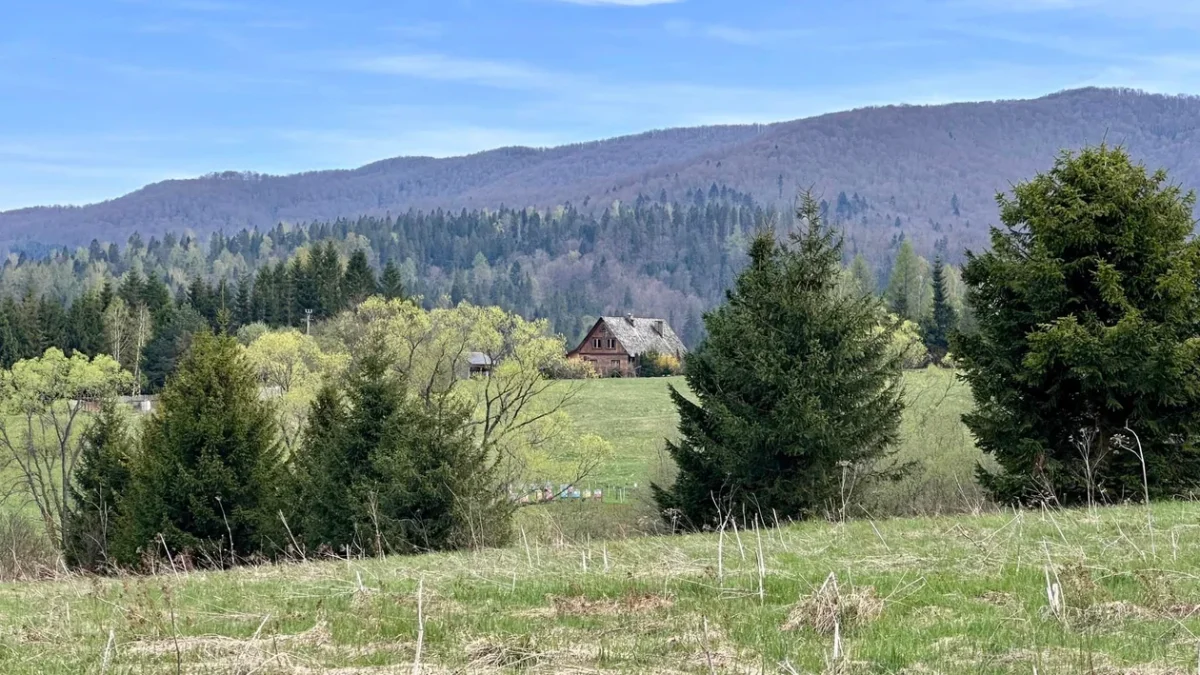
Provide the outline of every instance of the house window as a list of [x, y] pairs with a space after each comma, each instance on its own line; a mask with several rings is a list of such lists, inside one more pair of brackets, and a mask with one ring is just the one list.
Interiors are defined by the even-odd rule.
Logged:
[[611, 368], [614, 370], [619, 370], [621, 366], [621, 362], [615, 359], [611, 361]]
[[617, 347], [617, 340], [614, 338], [609, 338], [608, 341], [608, 349], [616, 349]]
[[597, 338], [593, 339], [593, 347], [596, 349], [600, 349], [602, 344], [602, 342], [600, 338]]

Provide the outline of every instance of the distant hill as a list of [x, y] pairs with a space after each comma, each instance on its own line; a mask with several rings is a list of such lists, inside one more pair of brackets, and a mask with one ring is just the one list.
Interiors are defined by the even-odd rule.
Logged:
[[294, 222], [417, 210], [493, 207], [551, 207], [569, 202], [583, 210], [664, 191], [673, 199], [715, 183], [747, 193], [765, 205], [787, 202], [799, 187], [814, 187], [845, 222], [852, 249], [886, 249], [901, 232], [924, 254], [943, 247], [951, 254], [986, 244], [986, 226], [995, 220], [994, 193], [1049, 166], [1058, 150], [1106, 141], [1123, 145], [1150, 166], [1167, 168], [1176, 182], [1200, 187], [1200, 98], [1143, 94], [1127, 90], [1081, 89], [1032, 100], [870, 108], [769, 125], [722, 126], [675, 129], [549, 149], [505, 148], [457, 158], [395, 158], [351, 170], [320, 171], [284, 176], [230, 173], [156, 183], [116, 199], [81, 207], [39, 207], [0, 213], [0, 246], [28, 242], [76, 245], [92, 240], [123, 241], [136, 230], [145, 236], [189, 229], [197, 235]]

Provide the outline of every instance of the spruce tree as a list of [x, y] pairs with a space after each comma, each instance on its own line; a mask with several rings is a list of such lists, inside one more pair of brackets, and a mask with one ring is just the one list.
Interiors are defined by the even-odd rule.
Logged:
[[950, 302], [945, 265], [940, 257], [934, 263], [932, 274], [933, 294], [931, 315], [926, 324], [924, 334], [926, 347], [934, 363], [940, 363], [948, 351], [950, 338], [957, 325], [957, 314]]
[[963, 275], [978, 329], [955, 338], [953, 350], [975, 398], [975, 410], [963, 417], [982, 450], [996, 459], [1001, 471], [979, 470], [980, 481], [1001, 501], [1081, 503], [1090, 497], [1116, 501], [1143, 496], [1143, 463], [1151, 496], [1193, 495], [1200, 481], [1200, 328], [1200, 244], [1192, 237], [1195, 197], [1170, 184], [1162, 170], [1151, 174], [1121, 149], [1102, 146], [1060, 155], [1051, 170], [998, 197], [1002, 227], [991, 229], [992, 250], [969, 256]]
[[383, 343], [368, 339], [346, 379], [343, 392], [331, 385], [322, 389], [311, 410], [306, 438], [296, 458], [297, 514], [294, 519], [307, 546], [313, 551], [325, 549], [341, 554], [348, 550], [379, 554], [438, 550], [504, 542], [512, 505], [498, 488], [494, 464], [473, 437], [469, 409], [450, 399], [428, 402], [406, 394], [404, 378], [398, 375]]
[[342, 290], [344, 294], [346, 303], [351, 307], [356, 306], [369, 297], [379, 292], [378, 285], [373, 271], [370, 266], [366, 254], [362, 249], [358, 249], [350, 256], [342, 282]]
[[296, 499], [290, 520], [309, 549], [315, 551], [325, 547], [341, 554], [342, 548], [356, 541], [355, 518], [349, 507], [350, 487], [365, 471], [365, 463], [350, 461], [346, 454], [348, 423], [347, 408], [339, 388], [330, 382], [319, 390], [310, 408], [304, 441], [294, 457]]
[[202, 331], [194, 336], [189, 350], [159, 398], [159, 408], [144, 428], [141, 450], [133, 470], [130, 488], [123, 503], [119, 556], [127, 564], [137, 563], [139, 550], [162, 553], [162, 543], [173, 553], [189, 552], [210, 563], [224, 565], [257, 554], [274, 554], [284, 546], [278, 512], [281, 506], [285, 477], [274, 415], [269, 404], [260, 400], [256, 378], [235, 338]]
[[804, 195], [798, 217], [807, 227], [781, 244], [768, 231], [756, 236], [750, 248], [750, 264], [738, 278], [725, 303], [705, 316], [707, 336], [685, 360], [685, 375], [698, 403], [672, 388], [671, 394], [680, 415], [680, 440], [666, 445], [680, 472], [673, 487], [653, 486], [655, 497], [665, 516], [694, 527], [715, 523], [721, 514], [775, 514], [780, 518], [802, 518], [817, 515], [836, 504], [844, 471], [859, 481], [879, 476], [878, 466], [897, 439], [902, 406], [900, 396], [900, 357], [890, 349], [894, 326], [878, 326], [879, 304], [875, 297], [839, 291], [841, 240], [821, 222], [819, 207], [810, 195]]
[[80, 456], [73, 481], [69, 488], [71, 506], [66, 516], [65, 559], [70, 567], [96, 572], [103, 571], [110, 566], [110, 548], [117, 529], [122, 498], [128, 488], [133, 451], [133, 446], [122, 412], [113, 399], [103, 401], [101, 409], [82, 439]]
[[385, 266], [380, 279], [380, 291], [383, 296], [388, 299], [402, 299], [407, 296], [399, 269], [396, 266], [393, 261], [389, 260]]

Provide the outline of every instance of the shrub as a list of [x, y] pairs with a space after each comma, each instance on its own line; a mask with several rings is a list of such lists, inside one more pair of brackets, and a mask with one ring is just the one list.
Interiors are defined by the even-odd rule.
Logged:
[[647, 351], [638, 356], [636, 364], [638, 375], [642, 377], [664, 377], [678, 375], [682, 370], [680, 361], [676, 356], [652, 351]]
[[578, 357], [571, 357], [553, 363], [545, 369], [545, 376], [550, 379], [567, 380], [579, 380], [597, 378], [597, 372], [593, 364]]

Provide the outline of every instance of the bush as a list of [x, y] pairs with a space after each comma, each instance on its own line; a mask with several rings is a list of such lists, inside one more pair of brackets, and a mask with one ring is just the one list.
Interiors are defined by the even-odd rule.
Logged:
[[639, 356], [636, 363], [638, 375], [642, 377], [665, 377], [679, 375], [682, 371], [680, 360], [676, 356], [648, 350]]
[[556, 362], [545, 368], [544, 374], [548, 379], [567, 380], [593, 379], [599, 376], [593, 364], [578, 357], [571, 357]]
[[58, 557], [53, 546], [46, 536], [45, 528], [17, 512], [7, 512], [0, 516], [0, 559], [0, 582], [44, 578], [53, 576], [58, 568]]

